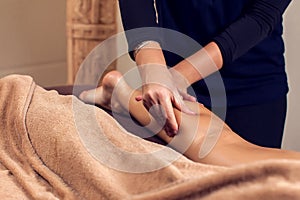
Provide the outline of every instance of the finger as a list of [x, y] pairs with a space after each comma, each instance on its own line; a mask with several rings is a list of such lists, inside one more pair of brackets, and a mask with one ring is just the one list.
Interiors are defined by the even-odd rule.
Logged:
[[160, 102], [161, 104], [162, 114], [163, 112], [166, 120], [165, 127], [166, 128], [164, 128], [168, 136], [172, 137], [176, 135], [178, 131], [178, 124], [174, 113], [173, 106], [172, 102], [170, 98], [166, 98]]
[[173, 102], [174, 107], [181, 111], [182, 112], [187, 113], [185, 114], [196, 115], [196, 113], [187, 107], [182, 99], [178, 93], [176, 94], [175, 92]]
[[180, 92], [180, 94], [183, 98], [183, 100], [185, 100], [193, 102], [197, 102], [197, 99], [193, 96], [189, 94], [184, 92]]
[[160, 104], [158, 102], [158, 100], [156, 96], [153, 92], [150, 91], [150, 92], [143, 94], [142, 98], [144, 107], [149, 111], [152, 106]]
[[[158, 133], [161, 130], [165, 129], [166, 119], [166, 117], [165, 117], [163, 112], [161, 108], [162, 106], [158, 104], [151, 106], [149, 110], [150, 115], [154, 118], [157, 123], [156, 127], [155, 128], [156, 132], [155, 130], [154, 133]], [[171, 135], [170, 133], [166, 131], [167, 135], [171, 137], [176, 136], [173, 134]]]

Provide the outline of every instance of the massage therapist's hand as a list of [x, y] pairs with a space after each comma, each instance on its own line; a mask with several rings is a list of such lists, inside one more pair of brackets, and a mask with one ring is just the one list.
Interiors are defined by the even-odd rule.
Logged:
[[142, 92], [142, 96], [136, 97], [136, 100], [140, 101], [142, 100], [145, 107], [158, 122], [164, 123], [164, 129], [168, 135], [168, 136], [172, 137], [176, 135], [178, 130], [178, 124], [176, 120], [173, 108], [176, 108], [181, 111], [188, 114], [194, 114], [194, 112], [190, 111], [184, 103], [183, 98], [180, 94], [184, 94], [184, 97], [191, 101], [195, 101], [195, 99], [182, 91], [179, 92], [175, 83], [172, 75], [167, 67], [156, 64], [149, 64], [141, 67], [140, 73], [143, 81]]
[[170, 68], [169, 71], [171, 73], [173, 81], [176, 86], [177, 90], [182, 98], [182, 99], [188, 101], [195, 102], [198, 100], [195, 97], [187, 93], [187, 89], [190, 85], [189, 81], [179, 72], [174, 68]]
[[[176, 73], [171, 73], [166, 66], [165, 59], [161, 48], [159, 42], [146, 42], [144, 46], [137, 51], [135, 51], [135, 58], [143, 84], [142, 89], [142, 96], [136, 97], [136, 100], [140, 101], [142, 100], [145, 107], [156, 119], [164, 125], [164, 129], [169, 136], [175, 136], [178, 131], [178, 124], [174, 115], [173, 106], [183, 112], [193, 114], [192, 110], [191, 112], [184, 103], [180, 94], [184, 93], [184, 86], [176, 85], [174, 79], [173, 75], [179, 75]], [[184, 97], [188, 97], [185, 94]], [[177, 87], [180, 88], [178, 91]]]

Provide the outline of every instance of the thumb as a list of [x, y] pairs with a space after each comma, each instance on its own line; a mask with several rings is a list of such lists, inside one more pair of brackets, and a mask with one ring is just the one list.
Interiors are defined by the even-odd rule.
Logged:
[[193, 96], [185, 92], [180, 92], [179, 90], [180, 95], [182, 96], [183, 100], [185, 100], [193, 102], [197, 102], [197, 99]]
[[135, 100], [138, 101], [142, 101], [143, 99], [142, 95], [139, 95], [135, 97]]
[[174, 95], [174, 99], [173, 103], [175, 108], [176, 108], [182, 112], [183, 112], [187, 114], [194, 115], [196, 115], [196, 113], [187, 107], [179, 94], [177, 92], [177, 96], [175, 93]]

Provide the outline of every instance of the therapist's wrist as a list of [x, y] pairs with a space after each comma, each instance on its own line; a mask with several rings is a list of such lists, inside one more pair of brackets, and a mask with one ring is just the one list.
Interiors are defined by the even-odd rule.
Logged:
[[148, 44], [142, 47], [136, 55], [136, 56], [135, 60], [137, 65], [143, 82], [148, 82], [147, 77], [150, 77], [151, 81], [152, 80], [154, 75], [158, 73], [163, 73], [167, 71], [168, 72], [164, 56], [159, 44], [157, 43], [148, 43]]
[[140, 51], [141, 50], [144, 48], [149, 48], [150, 50], [150, 48], [154, 49], [158, 49], [160, 48], [160, 44], [158, 42], [150, 40], [146, 41], [144, 41], [138, 44], [135, 48], [133, 54], [135, 59], [137, 55]]
[[141, 65], [149, 63], [154, 63], [165, 64], [165, 61], [162, 50], [159, 43], [155, 41], [145, 41], [141, 43], [134, 49], [134, 57], [137, 64], [137, 65]]

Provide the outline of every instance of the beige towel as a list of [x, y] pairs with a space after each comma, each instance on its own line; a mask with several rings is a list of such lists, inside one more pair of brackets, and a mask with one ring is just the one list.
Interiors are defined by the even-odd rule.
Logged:
[[0, 80], [0, 199], [123, 199], [241, 199], [300, 199], [300, 162], [281, 160], [254, 163], [250, 165], [231, 168], [218, 167], [196, 163], [189, 160], [167, 147], [151, 143], [132, 135], [120, 127], [115, 120], [99, 108], [82, 103], [75, 96], [62, 96], [53, 91], [48, 92], [36, 85], [29, 76], [10, 75]]

